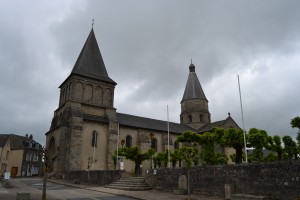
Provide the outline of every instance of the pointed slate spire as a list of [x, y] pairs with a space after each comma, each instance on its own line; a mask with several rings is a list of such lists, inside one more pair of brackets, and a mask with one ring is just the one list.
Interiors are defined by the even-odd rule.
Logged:
[[189, 67], [190, 72], [188, 78], [185, 89], [183, 97], [181, 102], [186, 101], [184, 100], [195, 99], [200, 99], [208, 101], [204, 93], [200, 83], [198, 79], [197, 75], [195, 72], [195, 67], [192, 61]]
[[98, 44], [94, 33], [93, 28], [92, 28], [88, 37], [75, 64], [71, 73], [72, 74], [76, 74], [93, 78], [116, 84], [108, 75]]

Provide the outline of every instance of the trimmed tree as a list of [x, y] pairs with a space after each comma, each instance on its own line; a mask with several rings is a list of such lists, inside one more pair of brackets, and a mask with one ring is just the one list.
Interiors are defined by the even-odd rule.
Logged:
[[259, 162], [263, 160], [264, 155], [263, 154], [263, 149], [265, 146], [268, 135], [266, 131], [257, 129], [255, 128], [251, 128], [249, 131], [248, 140], [251, 146], [254, 147], [253, 153], [251, 156], [252, 160], [255, 161], [259, 161]]
[[244, 140], [244, 135], [243, 130], [238, 130], [234, 128], [229, 128], [229, 129], [225, 131], [225, 130], [221, 128], [218, 128], [214, 130], [217, 133], [222, 133], [223, 131], [223, 136], [221, 137], [220, 144], [223, 146], [228, 147], [232, 147], [236, 152], [235, 162], [238, 163], [242, 163], [243, 156]]
[[285, 148], [284, 147], [286, 154], [287, 152], [287, 157], [288, 159], [292, 159], [294, 157], [296, 160], [298, 157], [298, 151], [296, 143], [290, 136], [284, 136], [282, 139], [282, 140], [284, 144]]
[[144, 161], [149, 159], [149, 154], [148, 152], [144, 153], [136, 146], [132, 146], [125, 149], [125, 153], [126, 159], [128, 159], [135, 162], [135, 173], [138, 174], [139, 174], [141, 169], [140, 166], [142, 163]]

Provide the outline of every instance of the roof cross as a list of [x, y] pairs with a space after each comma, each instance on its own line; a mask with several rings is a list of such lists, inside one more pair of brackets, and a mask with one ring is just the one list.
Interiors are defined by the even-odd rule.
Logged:
[[92, 21], [92, 29], [94, 25], [94, 18]]

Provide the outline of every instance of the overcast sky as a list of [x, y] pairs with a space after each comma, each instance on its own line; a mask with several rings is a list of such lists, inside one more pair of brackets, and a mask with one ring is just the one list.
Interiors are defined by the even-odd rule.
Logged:
[[245, 126], [247, 130], [252, 127], [265, 130], [271, 135], [290, 135], [294, 138], [298, 130], [290, 128], [290, 119], [300, 115], [299, 99], [300, 65], [300, 1], [264, 0], [245, 1], [241, 0], [214, 1], [194, 0], [150, 0], [96, 1], [53, 0], [49, 1], [31, 0], [24, 1], [0, 0], [0, 133], [12, 133], [21, 135], [30, 134], [40, 143], [45, 144], [45, 133], [49, 130], [54, 110], [58, 108], [59, 96], [59, 86], [70, 73], [91, 29], [92, 19], [95, 18], [94, 31], [109, 75], [117, 84], [115, 91], [115, 100], [114, 105], [118, 112], [163, 120], [167, 120], [167, 104], [169, 108], [170, 121], [179, 122], [180, 104], [189, 72], [188, 68], [192, 58], [199, 79], [208, 100], [212, 121], [225, 120], [229, 111], [236, 122], [242, 127], [242, 123], [237, 76], [239, 74], [242, 93]]

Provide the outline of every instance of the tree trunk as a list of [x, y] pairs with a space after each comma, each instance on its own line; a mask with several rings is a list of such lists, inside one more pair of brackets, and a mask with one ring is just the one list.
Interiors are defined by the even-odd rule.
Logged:
[[236, 150], [236, 161], [237, 165], [238, 163], [242, 163], [242, 155], [243, 151], [242, 153], [242, 148], [238, 148], [234, 149]]
[[44, 171], [43, 184], [42, 199], [42, 200], [46, 200], [46, 190], [47, 178], [48, 174], [47, 170]]
[[188, 199], [190, 200], [190, 170], [188, 167]]

